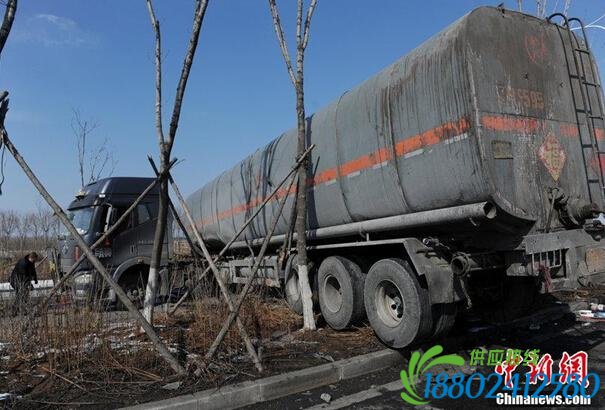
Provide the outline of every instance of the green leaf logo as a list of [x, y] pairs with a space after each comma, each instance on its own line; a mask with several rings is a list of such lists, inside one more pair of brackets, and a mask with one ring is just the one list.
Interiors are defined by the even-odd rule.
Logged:
[[413, 353], [409, 362], [408, 370], [402, 370], [400, 375], [404, 390], [401, 394], [403, 400], [413, 405], [424, 405], [430, 402], [416, 392], [416, 385], [419, 381], [422, 375], [429, 369], [437, 365], [449, 365], [460, 366], [464, 365], [464, 358], [456, 354], [451, 354], [438, 357], [443, 351], [442, 345], [435, 345], [429, 349], [421, 356], [417, 350]]

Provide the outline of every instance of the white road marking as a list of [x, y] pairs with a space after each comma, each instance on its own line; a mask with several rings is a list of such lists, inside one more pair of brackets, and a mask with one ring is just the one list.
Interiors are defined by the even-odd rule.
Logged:
[[328, 409], [336, 409], [345, 408], [353, 405], [382, 395], [386, 391], [391, 392], [399, 390], [403, 390], [401, 379], [396, 381], [362, 391], [346, 396], [340, 398], [330, 402], [321, 404], [307, 408], [307, 410]]
[[355, 171], [351, 173], [346, 176], [350, 178], [357, 176], [361, 174], [361, 171]]

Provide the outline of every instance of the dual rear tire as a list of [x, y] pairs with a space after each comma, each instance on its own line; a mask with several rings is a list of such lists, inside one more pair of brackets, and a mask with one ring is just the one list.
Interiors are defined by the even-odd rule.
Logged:
[[[431, 306], [428, 290], [421, 284], [416, 274], [407, 261], [396, 258], [382, 259], [373, 264], [368, 273], [364, 274], [358, 264], [347, 258], [338, 256], [332, 256], [323, 260], [317, 273], [317, 294], [322, 315], [329, 326], [337, 330], [344, 329], [362, 321], [367, 317], [378, 338], [386, 345], [392, 348], [400, 349], [427, 339], [440, 337], [448, 333], [452, 328], [456, 314], [456, 306], [452, 304], [439, 304]], [[298, 283], [298, 276], [291, 272], [285, 286], [287, 301], [295, 312], [302, 314], [302, 304]]]
[[[324, 319], [331, 328], [338, 330], [347, 328], [362, 321], [365, 317], [365, 311], [363, 297], [363, 289], [365, 276], [358, 265], [350, 259], [338, 256], [332, 256], [323, 260], [311, 285], [314, 289], [314, 293], [317, 297], [316, 304], [318, 304]], [[296, 260], [293, 260], [289, 268], [289, 273], [284, 286], [286, 300], [291, 309], [301, 316], [303, 312], [302, 300], [298, 278]]]
[[419, 342], [432, 334], [433, 328], [432, 315], [428, 292], [420, 283], [408, 263], [400, 259], [393, 258], [380, 260], [373, 265], [369, 271], [364, 286], [365, 308], [369, 321], [378, 338], [389, 347], [397, 349]]
[[338, 256], [333, 256], [325, 259], [320, 266], [318, 273], [319, 303], [322, 314], [327, 324], [333, 329], [340, 330], [362, 321], [365, 317], [364, 296], [364, 286], [365, 276], [358, 265], [349, 259]]

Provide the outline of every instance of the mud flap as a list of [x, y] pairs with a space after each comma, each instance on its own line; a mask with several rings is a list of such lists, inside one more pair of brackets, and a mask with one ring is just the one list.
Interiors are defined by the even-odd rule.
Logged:
[[405, 238], [403, 242], [405, 249], [410, 260], [419, 277], [424, 279], [428, 288], [430, 301], [431, 305], [445, 303], [452, 303], [464, 299], [464, 294], [459, 280], [455, 278], [448, 261], [439, 253], [423, 244], [418, 238]]

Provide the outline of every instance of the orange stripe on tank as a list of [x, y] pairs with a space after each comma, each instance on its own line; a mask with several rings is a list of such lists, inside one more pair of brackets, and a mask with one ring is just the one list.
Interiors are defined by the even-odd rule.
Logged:
[[[416, 135], [412, 136], [400, 141], [395, 144], [395, 155], [399, 157], [421, 148], [434, 145], [447, 139], [467, 132], [470, 128], [470, 123], [468, 119], [464, 118], [456, 121], [445, 123], [437, 127]], [[308, 187], [316, 186], [328, 182], [334, 181], [339, 177], [350, 175], [356, 172], [368, 169], [393, 159], [393, 155], [392, 150], [386, 147], [382, 147], [371, 153], [359, 157], [345, 163], [338, 167], [329, 168], [320, 172], [308, 180]], [[241, 204], [217, 214], [219, 220], [226, 218], [253, 208], [261, 204], [265, 198], [258, 197], [245, 204]], [[294, 185], [287, 193], [287, 188], [282, 188], [278, 190], [272, 200], [282, 198], [286, 195], [292, 194], [297, 190]], [[202, 225], [213, 222], [214, 217], [209, 217], [201, 220]]]
[[481, 124], [487, 129], [502, 132], [513, 131], [526, 133], [534, 133], [540, 129], [543, 124], [543, 121], [533, 118], [515, 118], [499, 115], [484, 115], [481, 119]]
[[560, 130], [560, 134], [565, 137], [578, 137], [579, 133], [577, 125], [573, 124], [569, 124], [565, 123], [567, 124], [560, 124], [559, 128]]

